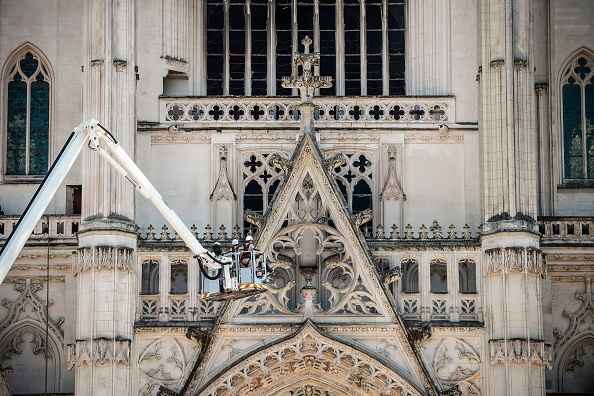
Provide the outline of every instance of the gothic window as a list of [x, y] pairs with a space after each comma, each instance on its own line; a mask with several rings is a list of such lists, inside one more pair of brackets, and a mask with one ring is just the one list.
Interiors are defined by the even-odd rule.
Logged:
[[446, 261], [439, 259], [430, 261], [430, 291], [433, 293], [448, 293], [447, 282], [447, 265]]
[[184, 294], [188, 293], [188, 274], [187, 261], [183, 260], [172, 260], [170, 272], [171, 276], [171, 287], [170, 294]]
[[594, 61], [588, 56], [581, 54], [574, 59], [564, 71], [562, 79], [562, 112], [565, 179], [594, 179]]
[[207, 94], [212, 95], [291, 95], [293, 90], [281, 87], [281, 78], [297, 73], [292, 64], [292, 53], [304, 51], [300, 41], [307, 35], [313, 40], [313, 51], [320, 53], [320, 65], [315, 70], [316, 74], [333, 77], [333, 87], [320, 91], [321, 95], [404, 95], [404, 0], [248, 0], [207, 0], [206, 43], [207, 69]]
[[141, 294], [146, 295], [159, 294], [159, 262], [155, 260], [146, 260], [142, 262], [142, 265]]
[[413, 259], [406, 259], [401, 262], [402, 276], [402, 292], [407, 293], [419, 293], [419, 273], [418, 262]]
[[336, 181], [349, 208], [353, 214], [361, 212], [367, 209], [373, 209], [372, 179], [373, 167], [372, 157], [366, 153], [360, 152], [353, 154], [346, 154], [348, 161], [345, 165], [335, 168], [333, 173]]
[[468, 259], [464, 259], [459, 261], [459, 291], [462, 293], [476, 293], [476, 263], [472, 260]]
[[[279, 185], [284, 176], [280, 169], [270, 165], [268, 162], [271, 154], [263, 153], [251, 152], [244, 155], [242, 160], [243, 188], [243, 210], [249, 209], [263, 215], [268, 208]], [[249, 223], [244, 223], [244, 227], [249, 227]]]
[[16, 60], [8, 69], [8, 74], [5, 79], [7, 91], [6, 152], [5, 167], [7, 175], [42, 175], [47, 172], [48, 166], [50, 99], [50, 81], [48, 69], [39, 56], [29, 50], [19, 55]]

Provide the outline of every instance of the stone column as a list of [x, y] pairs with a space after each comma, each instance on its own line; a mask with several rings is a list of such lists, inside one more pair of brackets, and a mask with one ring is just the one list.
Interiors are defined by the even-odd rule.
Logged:
[[[76, 367], [76, 394], [93, 395], [131, 395], [133, 374], [130, 358], [136, 297], [135, 255], [137, 236], [134, 223], [134, 190], [130, 183], [116, 172], [103, 158], [88, 150], [83, 150], [83, 197], [81, 231], [78, 236], [79, 248], [73, 264], [78, 284], [78, 304], [77, 341], [71, 350], [71, 367]], [[135, 70], [136, 48], [136, 0], [113, 1], [101, 0], [88, 0], [85, 4], [84, 22], [86, 47], [84, 57], [83, 119], [95, 118], [109, 131], [131, 157], [135, 159], [134, 150], [136, 115], [136, 79]]]
[[548, 363], [543, 338], [542, 317], [541, 276], [545, 274], [536, 223], [537, 207], [536, 134], [534, 108], [535, 101], [533, 51], [534, 43], [532, 22], [533, 0], [481, 0], [479, 4], [480, 63], [479, 98], [480, 127], [483, 180], [482, 190], [484, 223], [481, 237], [486, 275], [483, 297], [486, 332], [489, 348], [488, 394], [509, 395], [541, 395], [545, 393], [544, 370]]

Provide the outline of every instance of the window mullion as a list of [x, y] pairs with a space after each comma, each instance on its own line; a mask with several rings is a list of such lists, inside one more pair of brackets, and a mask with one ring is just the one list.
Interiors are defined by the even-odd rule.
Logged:
[[388, 39], [388, 18], [387, 20], [388, 11], [387, 0], [383, 0], [382, 3], [382, 91], [384, 96], [389, 96], [389, 62]]
[[268, 96], [276, 96], [276, 50], [277, 46], [276, 35], [276, 18], [275, 1], [268, 1], [268, 26], [267, 35], [268, 39], [267, 52], [268, 65], [267, 89]]
[[366, 97], [367, 93], [367, 70], [366, 55], [367, 51], [366, 32], [366, 17], [365, 6], [366, 8], [365, 0], [360, 0], [360, 59], [361, 81], [361, 95]]
[[[297, 20], [297, 16], [298, 0], [292, 0], [292, 19], [291, 23], [292, 29], [292, 54], [299, 51], [299, 42]], [[291, 57], [291, 65], [292, 75], [298, 75], [298, 68], [293, 62], [293, 57]], [[292, 88], [292, 96], [299, 96], [297, 88]]]
[[587, 160], [588, 156], [587, 148], [586, 117], [585, 92], [585, 85], [583, 80], [582, 82], [580, 92], [581, 99], [580, 103], [581, 109], [581, 124], [582, 146], [582, 152], [583, 174], [583, 178], [587, 180], [588, 174], [588, 168], [587, 170], [588, 162]]
[[345, 96], [345, 70], [344, 63], [345, 59], [344, 28], [344, 9], [343, 0], [336, 0], [336, 18], [335, 27], [336, 31], [335, 36], [336, 50], [336, 74], [335, 78], [336, 90], [336, 96]]
[[224, 0], [224, 24], [223, 55], [224, 60], [223, 71], [223, 95], [227, 96], [229, 93], [230, 67], [229, 68], [230, 59], [229, 36], [230, 25], [229, 20], [229, 6], [230, 8], [229, 0]]
[[[319, 16], [319, 0], [314, 0], [314, 4], [313, 27], [313, 53], [320, 53], [320, 39]], [[320, 75], [320, 66], [314, 66], [314, 75]], [[319, 96], [319, 88], [315, 88], [315, 96]]]
[[250, 0], [247, 0], [246, 3], [244, 12], [245, 14], [245, 65], [244, 90], [246, 96], [251, 96], [252, 92], [251, 85], [252, 72], [251, 71], [251, 56], [252, 52], [251, 41], [251, 19]]
[[30, 162], [31, 130], [30, 122], [31, 114], [31, 78], [27, 78], [27, 90], [26, 113], [26, 139], [25, 162], [25, 174], [28, 175], [30, 174]]

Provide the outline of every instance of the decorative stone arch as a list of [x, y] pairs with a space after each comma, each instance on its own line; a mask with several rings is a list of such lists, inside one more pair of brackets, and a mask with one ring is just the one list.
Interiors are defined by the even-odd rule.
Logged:
[[557, 71], [557, 78], [553, 90], [556, 94], [557, 98], [555, 100], [557, 106], [556, 119], [557, 130], [554, 132], [557, 143], [557, 178], [559, 183], [563, 183], [567, 176], [565, 173], [565, 151], [564, 122], [563, 86], [568, 77], [567, 72], [568, 68], [578, 61], [580, 57], [587, 59], [590, 67], [594, 64], [594, 50], [586, 46], [582, 46], [570, 53]]
[[[0, 114], [2, 119], [7, 120], [8, 90], [8, 86], [7, 79], [11, 73], [12, 67], [22, 57], [29, 52], [41, 63], [45, 75], [47, 75], [49, 86], [49, 109], [48, 148], [48, 170], [49, 168], [49, 163], [54, 156], [52, 150], [52, 145], [51, 143], [55, 117], [54, 115], [55, 91], [53, 88], [55, 80], [55, 75], [48, 57], [36, 46], [30, 42], [25, 42], [12, 51], [3, 65], [0, 76]], [[7, 127], [5, 123], [0, 126], [0, 156], [5, 157], [6, 151]], [[3, 171], [0, 175], [0, 180], [3, 180]], [[5, 164], [1, 167], [4, 169]]]
[[[594, 377], [591, 376], [591, 368], [594, 364], [594, 331], [590, 330], [583, 333], [564, 348], [564, 351], [556, 362], [557, 386], [559, 392], [578, 393], [591, 391], [594, 387]], [[574, 375], [570, 376], [568, 370], [575, 374], [579, 373], [577, 377]]]
[[327, 392], [333, 396], [360, 396], [372, 394], [408, 396], [426, 394], [395, 368], [353, 347], [328, 337], [319, 332], [313, 323], [308, 321], [297, 333], [257, 352], [240, 362], [235, 362], [226, 368], [209, 383], [196, 393], [203, 396], [221, 396], [242, 395], [265, 396], [284, 394], [308, 386]]

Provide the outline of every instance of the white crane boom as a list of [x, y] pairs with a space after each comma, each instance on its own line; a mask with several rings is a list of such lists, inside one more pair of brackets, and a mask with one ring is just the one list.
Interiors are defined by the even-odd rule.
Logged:
[[[220, 266], [231, 261], [227, 258], [214, 259], [193, 235], [173, 210], [166, 205], [159, 193], [110, 133], [95, 120], [91, 120], [82, 123], [75, 128], [36, 192], [19, 221], [0, 252], [0, 284], [3, 281], [51, 200], [78, 156], [83, 146], [87, 143], [92, 150], [96, 151], [133, 184], [138, 192], [146, 198], [150, 200], [171, 225], [186, 244], [203, 262], [208, 267], [214, 270], [223, 269], [223, 278], [225, 283], [231, 282], [228, 265]], [[224, 287], [233, 288], [230, 283]]]

